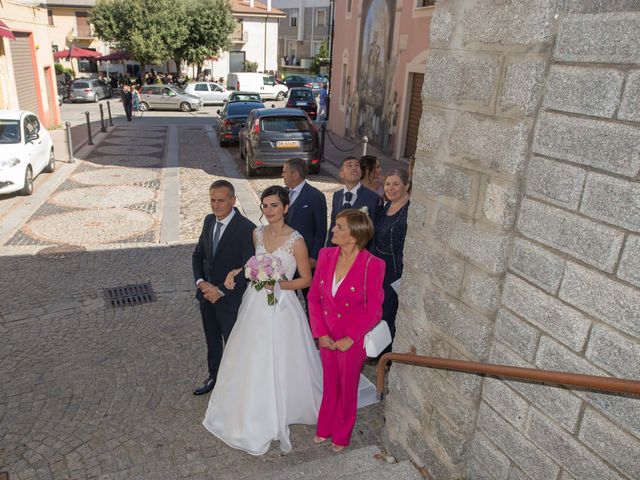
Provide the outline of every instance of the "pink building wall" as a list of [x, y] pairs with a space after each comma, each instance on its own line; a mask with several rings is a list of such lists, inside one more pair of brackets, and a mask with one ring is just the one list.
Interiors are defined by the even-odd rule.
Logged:
[[[351, 13], [347, 11], [348, 0], [336, 1], [330, 115], [329, 128], [335, 133], [352, 138], [360, 138], [364, 133], [379, 148], [394, 158], [403, 158], [407, 127], [412, 73], [424, 74], [429, 40], [429, 27], [434, 7], [415, 8], [418, 0], [352, 0]], [[387, 51], [382, 62], [373, 62], [376, 55], [371, 53], [376, 43], [381, 43]], [[392, 32], [381, 41], [384, 36], [379, 34], [386, 26]], [[377, 27], [378, 33], [370, 34]], [[377, 71], [383, 73], [376, 78]], [[381, 16], [389, 16], [386, 20]]]

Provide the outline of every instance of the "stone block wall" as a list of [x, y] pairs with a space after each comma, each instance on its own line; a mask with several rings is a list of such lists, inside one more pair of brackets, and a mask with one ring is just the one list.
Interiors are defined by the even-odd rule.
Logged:
[[[423, 89], [423, 108], [414, 178], [395, 351], [406, 351], [413, 345], [420, 354], [619, 377], [640, 379], [640, 18], [640, 2], [583, 0], [443, 0], [437, 4], [432, 26], [431, 48]], [[390, 439], [400, 445], [436, 479], [456, 478], [519, 479], [565, 479], [640, 478], [640, 399], [394, 364], [389, 377], [386, 415]]]

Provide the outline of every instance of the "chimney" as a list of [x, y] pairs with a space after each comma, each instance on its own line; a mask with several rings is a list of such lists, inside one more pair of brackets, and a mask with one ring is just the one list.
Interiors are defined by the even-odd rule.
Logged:
[[267, 0], [267, 12], [271, 12], [272, 8], [272, 2], [271, 0]]

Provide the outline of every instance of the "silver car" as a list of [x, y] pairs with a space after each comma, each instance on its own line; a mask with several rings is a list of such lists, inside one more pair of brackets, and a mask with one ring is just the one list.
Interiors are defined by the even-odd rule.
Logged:
[[72, 102], [82, 101], [89, 102], [97, 102], [103, 98], [107, 98], [112, 96], [112, 90], [110, 86], [101, 80], [93, 79], [78, 79], [73, 81], [69, 88], [69, 100]]
[[187, 85], [184, 90], [187, 93], [198, 96], [203, 100], [204, 104], [223, 104], [228, 98], [231, 92], [221, 85], [211, 82], [194, 82]]
[[197, 110], [203, 106], [203, 101], [200, 97], [187, 93], [174, 85], [144, 85], [140, 92], [140, 109], [144, 111], [152, 109], [159, 109], [163, 110], [174, 109], [179, 109], [186, 112], [193, 110]]

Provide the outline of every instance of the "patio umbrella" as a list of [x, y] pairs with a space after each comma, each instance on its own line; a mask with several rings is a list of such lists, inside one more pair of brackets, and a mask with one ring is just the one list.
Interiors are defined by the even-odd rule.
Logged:
[[14, 35], [7, 25], [0, 20], [0, 37], [3, 37], [7, 38], [11, 40], [15, 40], [15, 36]]
[[77, 47], [73, 47], [70, 49], [60, 51], [53, 54], [54, 59], [59, 59], [82, 58], [95, 58], [103, 56], [101, 53], [91, 50], [84, 49]]
[[96, 58], [96, 60], [101, 61], [109, 61], [128, 60], [129, 58], [129, 54], [123, 51], [118, 51], [105, 55]]

